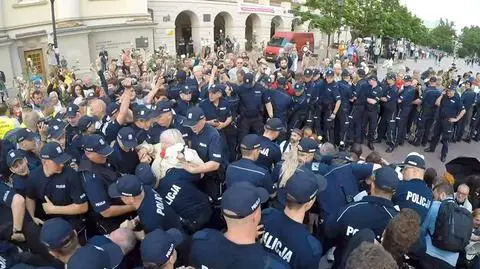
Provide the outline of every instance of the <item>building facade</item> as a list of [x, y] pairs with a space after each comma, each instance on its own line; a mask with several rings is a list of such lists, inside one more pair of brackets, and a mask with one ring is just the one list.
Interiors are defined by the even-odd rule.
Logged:
[[[70, 68], [74, 67], [77, 74], [90, 73], [90, 68], [101, 50], [107, 50], [112, 57], [118, 57], [123, 49], [127, 47], [140, 47], [153, 48], [154, 25], [147, 7], [147, 0], [54, 0], [56, 20], [58, 45], [60, 59], [64, 57]], [[0, 0], [0, 60], [0, 70], [4, 72], [7, 78], [7, 86], [12, 86], [14, 76], [25, 74], [27, 64], [33, 65], [44, 79], [48, 76], [49, 62], [48, 44], [53, 43], [51, 11], [51, 0]]]

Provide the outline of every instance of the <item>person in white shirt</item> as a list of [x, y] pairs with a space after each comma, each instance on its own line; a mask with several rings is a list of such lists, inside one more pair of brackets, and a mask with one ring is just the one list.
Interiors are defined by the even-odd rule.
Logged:
[[280, 143], [280, 149], [282, 154], [290, 151], [297, 146], [302, 137], [302, 132], [300, 129], [294, 128], [296, 129], [292, 129], [291, 132], [290, 138], [289, 140], [285, 140]]
[[464, 184], [460, 184], [458, 187], [456, 192], [454, 196], [456, 202], [459, 206], [464, 208], [468, 210], [470, 212], [472, 212], [472, 206], [468, 199], [469, 193], [469, 189], [468, 185]]

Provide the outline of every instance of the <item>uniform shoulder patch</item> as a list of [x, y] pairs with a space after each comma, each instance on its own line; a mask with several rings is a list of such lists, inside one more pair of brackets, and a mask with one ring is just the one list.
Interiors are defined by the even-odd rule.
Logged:
[[278, 212], [278, 210], [274, 208], [267, 208], [263, 210], [262, 211], [262, 215], [266, 216], [269, 215], [276, 214], [274, 213]]
[[195, 233], [194, 232], [193, 239], [196, 240], [207, 240], [210, 236], [212, 232], [215, 232], [215, 230], [209, 229], [204, 229], [199, 231]]

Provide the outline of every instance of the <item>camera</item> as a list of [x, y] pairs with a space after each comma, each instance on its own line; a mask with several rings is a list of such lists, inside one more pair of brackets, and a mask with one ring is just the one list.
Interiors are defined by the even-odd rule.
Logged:
[[217, 58], [220, 60], [224, 60], [225, 58], [225, 52], [221, 50], [218, 50], [217, 53]]
[[311, 53], [310, 48], [309, 50], [309, 45], [304, 45], [301, 50], [302, 50], [303, 54], [308, 57]]

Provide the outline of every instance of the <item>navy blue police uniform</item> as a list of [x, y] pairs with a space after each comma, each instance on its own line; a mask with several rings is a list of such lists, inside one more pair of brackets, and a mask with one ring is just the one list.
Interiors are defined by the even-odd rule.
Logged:
[[[315, 124], [316, 114], [316, 110], [315, 105], [318, 99], [319, 92], [325, 88], [325, 87], [324, 83], [315, 83], [312, 78], [311, 80], [309, 81], [304, 83], [304, 91], [308, 101], [308, 113], [306, 119], [306, 125], [313, 128], [317, 128], [313, 125]], [[313, 75], [313, 70], [312, 70], [308, 68], [304, 70], [304, 77], [306, 77], [311, 78]]]
[[[187, 116], [186, 115], [187, 110], [193, 106], [194, 106], [194, 104], [191, 100], [189, 101], [184, 100], [180, 97], [176, 100], [175, 109], [176, 114], [183, 116]], [[191, 86], [187, 85], [184, 85], [180, 90], [180, 94], [188, 95], [188, 94], [192, 95], [192, 91]]]
[[[397, 126], [395, 146], [398, 145], [403, 145], [406, 136], [408, 132], [407, 128], [408, 124], [409, 115], [411, 114], [412, 107], [413, 107], [412, 103], [415, 99], [415, 89], [411, 86], [404, 86], [403, 90], [399, 95], [399, 99], [397, 116], [396, 118], [397, 122], [396, 126]], [[412, 77], [408, 75], [404, 77], [404, 81], [412, 82]]]
[[[190, 131], [187, 127], [183, 126], [183, 124], [185, 117], [179, 115], [173, 114], [170, 105], [169, 101], [161, 101], [161, 102], [152, 107], [152, 111], [149, 118], [155, 118], [160, 116], [165, 113], [172, 113], [172, 120], [171, 121], [168, 126], [161, 126], [157, 123], [154, 123], [150, 128], [147, 133], [151, 144], [155, 144], [160, 142], [160, 136], [162, 132], [168, 129], [176, 129], [181, 132], [184, 139], [188, 141]], [[140, 140], [138, 143], [141, 144]]]
[[304, 84], [300, 83], [296, 83], [293, 88], [294, 90], [294, 94], [292, 97], [292, 106], [290, 111], [290, 115], [288, 121], [288, 131], [296, 128], [299, 129], [303, 127], [307, 118], [309, 110], [309, 105], [310, 99], [306, 94], [304, 88]]
[[[399, 206], [400, 209], [409, 208], [416, 211], [420, 218], [422, 224], [429, 210], [431, 204], [433, 200], [433, 196], [432, 191], [427, 185], [423, 179], [419, 178], [413, 178], [415, 179], [404, 180], [400, 181], [396, 189], [395, 194], [392, 199], [393, 203]], [[425, 170], [425, 161], [423, 157], [418, 155], [414, 153], [410, 153], [404, 161], [403, 165], [408, 167], [409, 166], [414, 167]]]
[[[68, 148], [68, 146], [72, 141], [73, 137], [80, 133], [80, 132], [77, 127], [78, 126], [72, 126], [70, 123], [66, 128], [66, 139], [65, 137], [66, 143], [66, 148]], [[72, 103], [67, 106], [65, 114], [65, 117], [71, 118], [76, 117], [79, 112], [79, 106], [75, 104]]]
[[[270, 96], [273, 109], [273, 118], [279, 118], [282, 122], [282, 123], [286, 125], [287, 121], [288, 112], [290, 108], [292, 103], [292, 99], [282, 86], [276, 89], [270, 89], [266, 91]], [[284, 86], [287, 82], [285, 78], [282, 77], [278, 79], [280, 85]]]
[[461, 100], [466, 112], [464, 116], [457, 124], [457, 129], [456, 127], [455, 132], [454, 141], [458, 142], [461, 141], [461, 140], [464, 135], [464, 133], [467, 122], [470, 122], [473, 113], [476, 96], [476, 93], [470, 88], [471, 89], [467, 89], [462, 93], [461, 98]]
[[[114, 142], [112, 147], [114, 152], [107, 157], [108, 161], [117, 172], [121, 174], [134, 174], [136, 168], [140, 161], [138, 155], [135, 150], [135, 148], [138, 144], [135, 134], [134, 130], [129, 127], [124, 127], [119, 130], [117, 137], [117, 141]], [[123, 144], [123, 149], [120, 145], [119, 140]]]
[[121, 177], [120, 177], [116, 183], [110, 185], [108, 191], [109, 196], [113, 198], [119, 198], [123, 196], [128, 197], [135, 197], [141, 195], [143, 191], [143, 199], [137, 211], [140, 223], [146, 234], [160, 228], [166, 230], [173, 228], [182, 229], [180, 218], [171, 207], [167, 205], [162, 197], [154, 190], [148, 186], [143, 186], [140, 179], [134, 175], [126, 175]]
[[[434, 87], [428, 86], [422, 94], [420, 98], [422, 102], [421, 112], [418, 118], [417, 124], [416, 139], [414, 145], [418, 146], [419, 145], [426, 146], [430, 135], [430, 131], [432, 126], [435, 119], [437, 108], [435, 105], [436, 99], [441, 95], [441, 91]], [[431, 78], [430, 81], [436, 82], [436, 78]]]
[[152, 142], [153, 144], [153, 141], [151, 141], [152, 136], [151, 135], [150, 129], [146, 129], [139, 127], [136, 123], [136, 121], [146, 121], [151, 119], [152, 117], [152, 111], [147, 107], [143, 105], [136, 105], [133, 110], [134, 117], [134, 121], [130, 126], [134, 131], [138, 144], [142, 144], [144, 142], [148, 142], [146, 143]]
[[473, 113], [471, 126], [470, 131], [468, 138], [470, 138], [474, 140], [475, 141], [480, 141], [480, 92], [476, 94], [475, 109]]
[[[375, 138], [375, 134], [377, 130], [378, 115], [379, 107], [380, 97], [382, 93], [382, 89], [379, 84], [377, 76], [372, 76], [368, 79], [377, 81], [377, 86], [373, 87], [369, 84], [365, 86], [367, 90], [365, 94], [365, 106], [363, 122], [363, 127], [360, 129], [365, 131], [365, 129], [368, 124], [368, 130], [367, 141], [370, 148], [373, 148], [372, 144]], [[364, 132], [360, 132], [361, 138], [356, 137], [357, 141], [363, 142]], [[366, 99], [371, 99], [377, 102], [373, 104], [368, 103]], [[355, 112], [355, 113], [359, 113], [360, 110]], [[355, 115], [353, 118], [355, 119]], [[354, 130], [357, 131], [357, 129]]]
[[107, 105], [106, 114], [106, 119], [107, 119], [103, 125], [101, 131], [107, 143], [109, 144], [116, 139], [118, 131], [122, 128], [122, 125], [115, 119], [117, 118], [113, 119], [112, 118], [119, 110], [120, 106], [118, 103], [112, 102]]
[[398, 90], [396, 85], [389, 86], [386, 82], [382, 93], [382, 97], [386, 98], [386, 102], [382, 102], [382, 109], [381, 118], [378, 127], [378, 134], [377, 141], [381, 141], [382, 139], [386, 139], [386, 143], [388, 147], [386, 152], [392, 152], [396, 145], [396, 133], [395, 135], [396, 127], [396, 121], [398, 98]]
[[[277, 255], [273, 255], [267, 252], [260, 243], [244, 244], [240, 245], [227, 239], [221, 231], [210, 229], [204, 229], [194, 233], [191, 251], [191, 265], [197, 268], [224, 268], [239, 269], [250, 268], [254, 269], [269, 268], [291, 268], [280, 260]], [[225, 215], [228, 217], [240, 219], [247, 217], [260, 209], [261, 203], [268, 201], [268, 193], [263, 189], [257, 188], [246, 182], [236, 183], [223, 194], [222, 201], [222, 210], [227, 210], [236, 215]]]
[[[319, 92], [317, 101], [316, 106], [316, 117], [315, 129], [318, 135], [321, 135], [326, 139], [324, 140], [334, 144], [334, 121], [331, 117], [332, 113], [333, 115], [335, 104], [341, 100], [341, 98], [337, 83], [334, 81], [330, 84], [325, 81], [324, 85]], [[334, 75], [333, 70], [328, 70], [325, 75], [328, 77], [333, 77]]]
[[[278, 144], [268, 138], [264, 136], [260, 136], [260, 154], [256, 162], [259, 165], [270, 171], [272, 170], [274, 164], [275, 164], [281, 160], [282, 153]], [[284, 132], [285, 128], [281, 120], [277, 118], [273, 118], [266, 121], [265, 129], [276, 132]]]
[[[243, 158], [232, 163], [227, 167], [226, 174], [226, 184], [227, 188], [228, 188], [237, 183], [243, 181], [248, 181], [253, 185], [257, 187], [261, 187], [268, 191], [269, 193], [273, 193], [274, 189], [274, 184], [272, 180], [271, 176], [269, 172], [266, 168], [259, 166], [255, 161], [250, 159]], [[260, 149], [260, 137], [255, 134], [250, 134], [245, 136], [239, 148], [247, 151], [258, 150]]]
[[[30, 141], [34, 141], [35, 137], [35, 133], [33, 133], [30, 129], [24, 128], [22, 128], [15, 132], [16, 138], [16, 143], [20, 143], [26, 140]], [[28, 166], [30, 170], [32, 170], [41, 165], [41, 164], [40, 160], [36, 154], [31, 151], [29, 151], [21, 150], [23, 155], [24, 155], [28, 162]]]
[[[367, 109], [372, 107], [367, 102], [367, 96], [371, 96], [375, 100], [379, 94], [378, 89], [375, 89], [372, 93], [372, 88], [369, 83], [367, 79], [365, 79], [365, 72], [363, 69], [359, 69], [357, 72], [362, 79], [358, 81], [353, 90], [354, 100], [351, 113], [351, 119], [353, 123], [351, 127], [353, 130], [353, 143], [363, 143], [364, 139], [364, 129], [363, 125], [366, 117], [370, 116], [372, 117], [374, 116], [372, 112]], [[375, 117], [375, 129], [376, 127], [376, 115]]]
[[[36, 201], [36, 205], [35, 216], [41, 219], [50, 219], [59, 215], [47, 215], [41, 204], [46, 202], [45, 196], [56, 206], [66, 206], [72, 204], [83, 204], [87, 202], [87, 198], [85, 192], [81, 183], [80, 174], [68, 166], [64, 166], [60, 173], [46, 176], [42, 165], [34, 170], [30, 172], [27, 183], [26, 194], [27, 198]], [[70, 160], [71, 156], [65, 153], [58, 143], [54, 142], [50, 142], [44, 145], [40, 153], [41, 158], [47, 160], [51, 160], [59, 164], [63, 164]], [[81, 232], [84, 227], [85, 215], [62, 215], [62, 217], [68, 219], [74, 226], [77, 232]]]
[[[448, 97], [446, 93], [445, 93], [442, 98], [439, 109], [439, 116], [435, 124], [433, 131], [432, 139], [430, 145], [430, 147], [425, 150], [428, 152], [433, 152], [441, 138], [442, 146], [441, 154], [441, 158], [442, 162], [444, 162], [448, 153], [448, 145], [453, 136], [454, 123], [450, 122], [450, 119], [455, 118], [465, 109], [460, 98], [458, 94], [455, 93], [453, 97]], [[449, 91], [453, 91], [456, 89], [449, 89]]]
[[[353, 92], [353, 86], [346, 80], [342, 79], [337, 83], [340, 96], [341, 96], [341, 107], [337, 113], [336, 122], [337, 124], [334, 129], [337, 131], [335, 135], [336, 139], [334, 144], [338, 144], [341, 142], [346, 142], [353, 139], [353, 128], [350, 128], [353, 117], [349, 116], [351, 115], [352, 105], [351, 101], [354, 95]], [[342, 70], [342, 77], [344, 78], [349, 76], [348, 70]]]
[[244, 136], [253, 131], [259, 135], [263, 129], [263, 123], [264, 105], [271, 102], [269, 95], [265, 93], [265, 89], [258, 83], [254, 83], [252, 73], [247, 73], [244, 78], [244, 82], [241, 86], [232, 85], [232, 90], [239, 96], [240, 100], [238, 109], [240, 118], [238, 128], [238, 141], [242, 140]]
[[[283, 212], [273, 208], [263, 209], [261, 222], [264, 226], [264, 232], [261, 239], [261, 242], [267, 251], [276, 254], [293, 268], [304, 269], [317, 269], [322, 255], [322, 245], [309, 231], [307, 226], [294, 220]], [[302, 205], [311, 201], [317, 197], [319, 189], [319, 185], [314, 178], [316, 178], [309, 170], [301, 171], [297, 170], [291, 178], [287, 182], [283, 189], [287, 197], [287, 203], [291, 202], [298, 205]]]
[[[384, 230], [392, 218], [398, 213], [393, 204], [390, 200], [384, 198], [372, 196], [366, 196], [361, 201], [350, 204], [336, 214], [331, 216], [327, 221], [325, 228], [325, 234], [336, 241], [336, 248], [334, 253], [335, 261], [333, 268], [337, 268], [340, 262], [349, 239], [357, 232], [361, 229], [367, 228], [372, 230], [379, 241], [380, 241]], [[375, 172], [375, 181], [376, 187], [385, 190], [393, 191], [398, 184], [398, 177], [395, 171], [391, 167], [381, 168]]]

